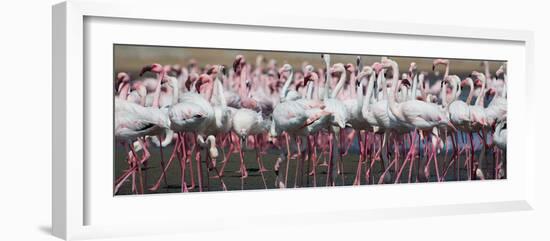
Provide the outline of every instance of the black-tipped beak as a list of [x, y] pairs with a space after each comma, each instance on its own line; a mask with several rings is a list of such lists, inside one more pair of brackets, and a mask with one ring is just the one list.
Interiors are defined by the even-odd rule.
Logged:
[[139, 74], [140, 78], [145, 72], [151, 71], [153, 68], [153, 66], [152, 65], [148, 65], [144, 66], [141, 70]]
[[214, 69], [212, 68], [211, 68], [207, 70], [206, 74], [211, 75]]
[[235, 60], [233, 63], [233, 68], [234, 72], [237, 72], [238, 66], [240, 61], [239, 60]]

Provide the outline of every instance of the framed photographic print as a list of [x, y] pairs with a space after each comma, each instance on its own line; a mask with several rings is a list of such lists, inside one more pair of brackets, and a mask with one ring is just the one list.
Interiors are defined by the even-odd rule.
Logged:
[[[191, 12], [183, 16], [176, 11], [189, 5], [181, 3], [159, 4], [153, 12], [145, 2], [117, 3], [74, 0], [53, 6], [53, 71], [54, 75], [53, 98], [53, 229], [56, 236], [67, 239], [179, 232], [197, 232], [205, 228], [224, 229], [246, 222], [252, 226], [270, 225], [278, 222], [296, 225], [328, 215], [343, 221], [532, 209], [535, 158], [532, 143], [533, 128], [517, 128], [529, 125], [529, 101], [533, 41], [531, 32], [383, 22], [360, 22], [343, 19], [307, 19], [279, 14], [250, 18], [234, 15], [203, 15]], [[219, 208], [220, 203], [234, 208]]]

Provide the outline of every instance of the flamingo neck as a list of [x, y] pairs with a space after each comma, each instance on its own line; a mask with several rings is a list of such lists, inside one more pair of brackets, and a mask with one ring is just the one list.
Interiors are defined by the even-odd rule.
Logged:
[[310, 80], [307, 84], [307, 89], [305, 98], [306, 97], [308, 99], [313, 99], [313, 93], [314, 89], [313, 87], [314, 83], [311, 81]]
[[505, 73], [504, 78], [504, 80], [503, 87], [501, 95], [502, 98], [506, 98], [507, 96], [507, 83], [508, 83], [507, 79], [507, 75]]
[[172, 99], [172, 103], [173, 105], [178, 103], [179, 95], [179, 88], [178, 83], [179, 85], [179, 80], [175, 78], [173, 78], [171, 79], [173, 94]]
[[158, 81], [154, 94], [154, 98], [152, 107], [158, 108], [160, 104], [160, 100], [161, 84], [162, 80], [164, 77], [164, 71], [163, 71], [159, 74], [157, 74], [157, 81]]
[[470, 105], [472, 99], [474, 94], [474, 86], [472, 81], [470, 80], [468, 80], [469, 92], [468, 96], [465, 103], [468, 105]]
[[329, 95], [330, 82], [331, 74], [330, 65], [330, 61], [325, 59], [326, 70], [325, 81], [325, 85], [323, 91], [322, 100], [324, 100], [328, 99]]
[[351, 96], [352, 98], [359, 94], [355, 86], [357, 86], [357, 81], [358, 81], [356, 77], [355, 71], [352, 71], [349, 76], [350, 76], [350, 82], [351, 92]]
[[280, 93], [280, 99], [283, 100], [286, 98], [288, 91], [289, 88], [292, 83], [293, 83], [294, 79], [294, 71], [295, 70], [291, 69], [288, 77]]
[[476, 100], [475, 105], [480, 106], [484, 106], [484, 102], [483, 100], [485, 96], [485, 79], [480, 80], [482, 81], [482, 85], [479, 96], [478, 96]]
[[364, 98], [363, 91], [363, 81], [361, 80], [359, 80], [359, 86], [357, 88], [356, 93], [357, 109], [360, 113], [363, 108], [364, 101], [363, 101], [365, 97]]
[[389, 97], [386, 84], [387, 86], [383, 73], [382, 75], [383, 81], [382, 81], [384, 94], [388, 102], [388, 106], [393, 115], [400, 117], [402, 116], [399, 108], [396, 102], [395, 98], [397, 97], [398, 89], [397, 85], [398, 80], [397, 75], [395, 75], [396, 70], [394, 70], [398, 68], [396, 63], [392, 63], [392, 67], [394, 74], [394, 75], [392, 79], [392, 85], [390, 90], [392, 90], [393, 96]]
[[[457, 97], [458, 90], [457, 85], [458, 87], [458, 83], [453, 83], [451, 87], [451, 101], [446, 105], [443, 106], [448, 108], [450, 104], [451, 103], [456, 100], [457, 100], [458, 96]], [[447, 100], [445, 97], [445, 102], [447, 102]]]
[[246, 86], [246, 69], [246, 65], [242, 67], [239, 76], [240, 80], [239, 89], [240, 96], [244, 98], [247, 97], [248, 92]]
[[347, 75], [345, 70], [343, 71], [342, 71], [338, 82], [334, 89], [334, 90], [331, 95], [331, 98], [336, 98], [343, 87], [346, 79], [346, 75]]
[[128, 96], [129, 89], [130, 87], [128, 82], [127, 84], [126, 84], [120, 89], [118, 99], [123, 100], [127, 100]]
[[416, 99], [417, 90], [417, 86], [419, 81], [423, 81], [424, 77], [424, 76], [421, 72], [416, 79], [413, 79], [412, 83], [411, 94], [409, 98], [409, 100], [412, 100]]
[[[363, 99], [363, 109], [368, 112], [370, 109], [370, 100], [372, 96], [373, 92], [374, 82], [376, 81], [375, 76], [375, 74], [371, 74], [367, 86], [366, 94]], [[365, 116], [366, 112], [364, 115]]]

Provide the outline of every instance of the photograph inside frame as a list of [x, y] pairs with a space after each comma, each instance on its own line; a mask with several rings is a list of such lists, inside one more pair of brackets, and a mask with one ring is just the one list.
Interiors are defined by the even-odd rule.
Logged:
[[506, 179], [507, 81], [506, 61], [323, 53], [178, 47], [115, 44], [113, 74], [114, 114], [114, 153], [113, 194], [120, 195], [189, 192], [227, 191], [341, 186]]

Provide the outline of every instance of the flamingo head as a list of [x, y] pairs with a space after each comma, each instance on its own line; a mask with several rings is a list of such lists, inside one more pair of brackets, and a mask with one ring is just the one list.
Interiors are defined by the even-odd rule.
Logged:
[[306, 65], [305, 65], [303, 69], [304, 75], [305, 75], [309, 72], [313, 72], [314, 70], [314, 69], [313, 65], [309, 64], [308, 64]]
[[198, 78], [195, 84], [196, 91], [199, 93], [203, 93], [205, 89], [210, 87], [210, 85], [212, 82], [212, 78], [207, 74], [201, 74]]
[[331, 69], [331, 72], [333, 76], [337, 76], [343, 73], [345, 73], [343, 72], [347, 70], [346, 69], [345, 65], [341, 63], [336, 63], [338, 64], [334, 64]]
[[317, 73], [316, 73], [312, 71], [308, 71], [304, 76], [303, 86], [306, 86], [309, 81], [317, 82], [316, 81], [318, 80], [318, 76]]
[[417, 66], [416, 62], [411, 62], [409, 67], [408, 72], [409, 72], [408, 75], [412, 78], [416, 72], [417, 70]]
[[384, 65], [378, 62], [374, 62], [376, 63], [373, 63], [372, 67], [376, 75], [380, 75], [379, 74], [382, 70], [384, 67]]
[[279, 69], [278, 74], [279, 72], [279, 76], [283, 76], [284, 73], [287, 73], [292, 71], [293, 69], [291, 65], [289, 64], [285, 64]]
[[497, 70], [495, 74], [496, 76], [500, 76], [504, 74], [505, 72], [505, 66], [503, 65], [501, 65], [498, 70]]
[[246, 63], [246, 61], [243, 55], [237, 55], [233, 63], [233, 69], [236, 73], [240, 72]]
[[139, 76], [143, 76], [143, 74], [150, 71], [151, 72], [159, 74], [166, 70], [161, 66], [163, 65], [157, 64], [159, 63], [155, 63], [153, 64], [144, 66], [141, 70], [139, 74]]
[[206, 69], [206, 74], [212, 76], [216, 76], [218, 73], [219, 69], [218, 65], [209, 65]]
[[116, 79], [117, 81], [117, 91], [120, 92], [120, 91], [124, 86], [128, 84], [130, 80], [130, 76], [127, 73], [123, 72], [119, 72]]
[[358, 73], [357, 79], [361, 81], [363, 78], [371, 76], [373, 74], [374, 74], [373, 68], [370, 66], [364, 66], [362, 70]]
[[195, 73], [194, 72], [190, 74], [189, 75], [189, 76], [185, 83], [185, 88], [186, 86], [187, 90], [191, 90], [191, 86], [196, 80], [197, 82], [197, 80], [199, 76]]
[[486, 91], [486, 95], [489, 96], [495, 96], [496, 94], [496, 89], [492, 87], [491, 87]]
[[345, 70], [351, 73], [354, 73], [356, 71], [356, 67], [352, 64], [350, 63], [348, 63], [344, 65]]
[[439, 65], [449, 65], [449, 63], [450, 61], [446, 59], [435, 59], [432, 64], [432, 71], [435, 71], [435, 68]]
[[175, 64], [171, 66], [171, 71], [175, 73], [176, 77], [177, 76], [181, 75], [183, 70], [182, 71], [182, 66], [178, 64]]
[[330, 54], [321, 54], [321, 57], [324, 61], [327, 66], [330, 62]]
[[464, 79], [460, 82], [460, 86], [462, 87], [467, 86], [473, 87], [474, 86], [472, 78], [468, 77]]

